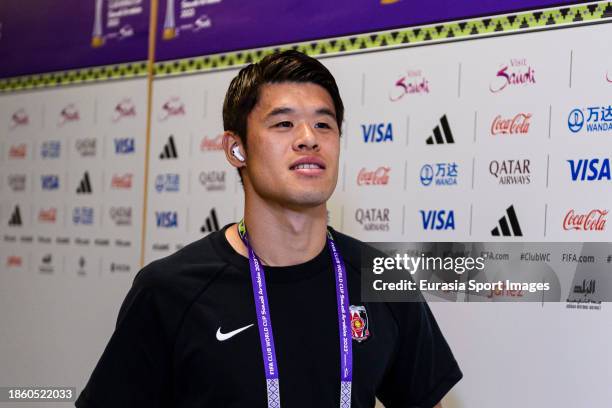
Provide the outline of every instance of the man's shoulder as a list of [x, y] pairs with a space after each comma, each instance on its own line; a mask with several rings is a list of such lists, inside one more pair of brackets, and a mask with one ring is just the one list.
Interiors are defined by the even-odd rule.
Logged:
[[172, 254], [155, 260], [148, 264], [139, 271], [134, 280], [134, 284], [144, 288], [163, 289], [184, 286], [191, 288], [197, 288], [210, 282], [229, 264], [219, 253], [215, 243], [223, 232], [217, 231], [190, 243]]

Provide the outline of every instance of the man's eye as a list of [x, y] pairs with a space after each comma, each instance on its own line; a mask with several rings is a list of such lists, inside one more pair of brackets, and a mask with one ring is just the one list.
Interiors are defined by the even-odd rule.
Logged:
[[324, 128], [329, 129], [332, 127], [328, 124], [323, 122], [320, 122], [315, 125], [315, 126], [319, 128]]
[[288, 121], [284, 121], [280, 122], [273, 126], [278, 127], [291, 127], [292, 125], [292, 123]]

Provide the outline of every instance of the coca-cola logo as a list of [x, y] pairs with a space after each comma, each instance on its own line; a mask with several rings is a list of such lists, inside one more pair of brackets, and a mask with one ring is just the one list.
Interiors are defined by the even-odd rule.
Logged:
[[26, 144], [20, 144], [15, 146], [11, 146], [9, 150], [9, 157], [12, 158], [25, 158], [26, 154]]
[[505, 89], [509, 86], [526, 86], [536, 83], [535, 72], [534, 68], [528, 64], [526, 58], [512, 58], [509, 63], [502, 64], [495, 77], [489, 87], [490, 92], [495, 93], [499, 92]]
[[38, 221], [41, 222], [45, 222], [54, 223], [56, 220], [57, 215], [57, 211], [56, 208], [51, 208], [47, 209], [41, 209], [39, 212], [38, 217]]
[[160, 121], [164, 121], [173, 116], [181, 116], [185, 115], [185, 107], [182, 101], [177, 97], [172, 97], [162, 105], [162, 111], [158, 118]]
[[113, 111], [112, 120], [113, 122], [117, 122], [124, 118], [136, 117], [136, 111], [135, 106], [133, 102], [130, 98], [124, 98], [116, 105]]
[[22, 257], [18, 256], [9, 256], [7, 259], [7, 267], [21, 267], [23, 262], [22, 259]]
[[222, 140], [224, 135], [220, 134], [214, 137], [204, 136], [201, 141], [200, 146], [200, 151], [216, 151], [223, 150]]
[[500, 115], [496, 116], [493, 121], [491, 127], [491, 135], [508, 134], [526, 134], [529, 132], [530, 122], [532, 115], [531, 113], [518, 113], [512, 118], [504, 118]]
[[12, 114], [11, 119], [11, 123], [10, 128], [11, 130], [21, 126], [27, 126], [29, 123], [29, 117], [25, 109], [21, 108]]
[[409, 94], [417, 94], [430, 93], [429, 82], [420, 69], [409, 69], [395, 81], [394, 85], [389, 93], [389, 99], [394, 102], [399, 100]]
[[111, 182], [111, 188], [116, 189], [131, 189], [132, 185], [132, 180], [133, 176], [130, 172], [122, 175], [113, 175]]
[[80, 120], [80, 115], [78, 110], [76, 106], [72, 103], [70, 103], [61, 110], [59, 116], [58, 122], [58, 126], [62, 126], [66, 124], [66, 123], [75, 122]]
[[607, 219], [608, 210], [594, 209], [585, 214], [577, 214], [572, 208], [563, 219], [563, 230], [570, 230], [593, 231], [604, 231]]
[[389, 175], [391, 168], [387, 166], [382, 166], [369, 172], [366, 168], [362, 168], [359, 173], [357, 179], [357, 184], [361, 186], [362, 185], [387, 185], [389, 180]]

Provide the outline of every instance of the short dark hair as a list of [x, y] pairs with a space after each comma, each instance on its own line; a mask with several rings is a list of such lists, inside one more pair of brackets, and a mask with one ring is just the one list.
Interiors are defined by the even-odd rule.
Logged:
[[340, 133], [344, 114], [344, 108], [335, 79], [326, 67], [316, 59], [294, 50], [289, 50], [266, 56], [259, 62], [251, 64], [241, 69], [237, 76], [230, 83], [223, 105], [223, 122], [224, 130], [233, 132], [238, 135], [246, 148], [247, 117], [257, 104], [261, 87], [266, 84], [287, 82], [308, 83], [313, 83], [321, 86], [329, 93], [333, 101], [336, 113], [336, 119]]

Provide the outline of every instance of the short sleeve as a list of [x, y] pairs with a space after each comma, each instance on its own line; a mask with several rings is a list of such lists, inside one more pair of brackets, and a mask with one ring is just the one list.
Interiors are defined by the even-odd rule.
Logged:
[[141, 407], [152, 408], [169, 406], [170, 360], [170, 342], [164, 324], [164, 308], [158, 292], [148, 277], [144, 277], [147, 267], [139, 272], [120, 309], [115, 330], [110, 339], [86, 386], [75, 403], [76, 408], [136, 408]]
[[378, 391], [377, 396], [386, 408], [430, 408], [436, 405], [462, 377], [462, 373], [426, 302], [409, 302], [407, 303], [388, 303], [398, 326], [398, 343], [394, 357]]

